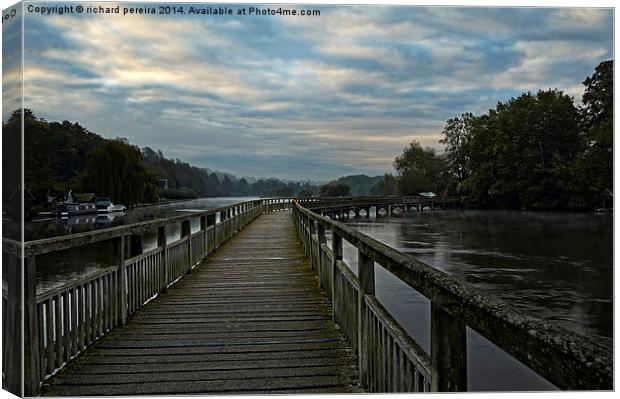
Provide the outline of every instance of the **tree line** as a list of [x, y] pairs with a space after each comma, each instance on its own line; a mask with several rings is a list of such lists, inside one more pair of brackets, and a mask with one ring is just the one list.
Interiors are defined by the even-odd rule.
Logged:
[[[139, 148], [123, 138], [106, 139], [88, 130], [77, 122], [50, 122], [36, 116], [32, 110], [24, 109], [24, 147], [25, 215], [28, 220], [40, 211], [50, 209], [71, 190], [75, 193], [93, 193], [101, 197], [111, 197], [114, 202], [128, 206], [144, 203], [156, 203], [163, 199], [189, 199], [203, 197], [236, 196], [280, 197], [298, 196], [303, 197], [322, 196], [367, 195], [374, 189], [381, 176], [370, 177], [364, 175], [346, 176], [327, 184], [279, 180], [274, 178], [238, 178], [231, 174], [194, 166], [180, 160], [166, 158], [162, 152], [149, 147]], [[17, 214], [21, 206], [20, 183], [19, 163], [22, 111], [17, 109], [3, 125], [4, 145], [4, 164], [3, 171], [5, 186], [3, 193], [4, 204]]]
[[430, 147], [423, 148], [417, 140], [413, 142], [393, 161], [397, 175], [386, 174], [378, 185], [381, 195], [415, 195], [420, 192], [431, 191], [460, 197], [465, 204], [471, 207], [546, 210], [587, 210], [600, 206], [602, 191], [613, 188], [613, 60], [599, 63], [592, 75], [583, 80], [585, 87], [581, 106], [576, 107], [571, 97], [557, 89], [540, 90], [536, 93], [528, 92], [504, 102], [498, 102], [495, 108], [482, 115], [467, 113], [448, 120], [443, 130], [441, 143], [445, 145], [445, 152], [439, 155]]

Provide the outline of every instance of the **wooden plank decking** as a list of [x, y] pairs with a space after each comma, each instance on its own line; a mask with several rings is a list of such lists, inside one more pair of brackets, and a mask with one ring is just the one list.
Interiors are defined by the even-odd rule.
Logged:
[[163, 294], [138, 311], [127, 323], [106, 335], [45, 383], [42, 389], [42, 395], [64, 396], [217, 393], [271, 393], [351, 392], [357, 389], [357, 359], [332, 322], [330, 303], [319, 289], [315, 276], [295, 235], [290, 211], [262, 215], [220, 248], [215, 254]]

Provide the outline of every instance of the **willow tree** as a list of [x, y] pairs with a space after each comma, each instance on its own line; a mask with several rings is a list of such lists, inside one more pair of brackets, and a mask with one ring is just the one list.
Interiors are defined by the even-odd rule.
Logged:
[[84, 189], [93, 191], [99, 196], [109, 196], [113, 202], [120, 203], [131, 206], [143, 201], [145, 187], [149, 179], [143, 163], [143, 159], [139, 148], [128, 144], [120, 139], [107, 141], [91, 153], [88, 159], [84, 181]]

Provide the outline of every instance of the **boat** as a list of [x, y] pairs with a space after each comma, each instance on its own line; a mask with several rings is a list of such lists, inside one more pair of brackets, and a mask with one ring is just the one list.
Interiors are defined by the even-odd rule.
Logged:
[[[122, 205], [114, 205], [109, 198], [102, 197], [97, 199], [93, 194], [86, 194], [90, 198], [82, 202], [74, 202], [74, 197], [71, 190], [70, 190], [67, 195], [64, 202], [57, 204], [56, 213], [58, 217], [65, 218], [71, 216], [90, 214], [95, 214], [115, 212], [122, 212], [126, 211], [126, 207]], [[76, 196], [79, 198], [80, 195]]]
[[70, 203], [62, 203], [57, 206], [57, 213], [59, 217], [67, 216], [76, 215], [97, 213], [97, 209], [95, 203], [82, 203], [78, 204]]
[[103, 213], [122, 212], [126, 211], [126, 207], [123, 205], [114, 205], [110, 199], [111, 198], [98, 198], [95, 204], [96, 205], [97, 213]]

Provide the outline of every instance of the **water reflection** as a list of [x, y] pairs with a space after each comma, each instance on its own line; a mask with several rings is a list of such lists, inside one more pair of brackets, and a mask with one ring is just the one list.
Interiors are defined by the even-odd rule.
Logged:
[[[85, 232], [97, 229], [112, 227], [179, 215], [180, 213], [195, 212], [222, 207], [236, 203], [257, 199], [256, 197], [222, 197], [218, 198], [204, 198], [169, 204], [158, 205], [127, 210], [125, 214], [117, 213], [106, 215], [85, 215], [63, 219], [55, 218], [26, 222], [24, 232], [26, 241]], [[4, 223], [2, 229], [9, 230], [15, 227], [8, 223]]]
[[[125, 215], [116, 214], [104, 215], [85, 215], [74, 218], [58, 219], [26, 223], [26, 230], [31, 238], [35, 237], [40, 238], [89, 231], [94, 229], [103, 228], [171, 216], [175, 216], [183, 213], [203, 211], [254, 199], [254, 197], [242, 198], [234, 197], [200, 199], [174, 204], [170, 204], [153, 207], [128, 210]], [[37, 291], [42, 292], [55, 288], [71, 280], [85, 276], [103, 268], [114, 264], [112, 242], [103, 242], [91, 245], [54, 253], [37, 256]], [[143, 252], [157, 247], [157, 231], [154, 229], [143, 234]], [[181, 223], [166, 225], [166, 236], [169, 243], [179, 240], [181, 236]], [[192, 234], [200, 230], [200, 219], [196, 217], [191, 219], [190, 225]], [[219, 215], [215, 218], [219, 223]]]
[[[493, 211], [438, 211], [410, 213], [404, 217], [351, 219], [347, 223], [374, 238], [503, 299], [530, 314], [546, 319], [583, 335], [592, 337], [611, 350], [613, 333], [613, 215], [540, 213]], [[468, 329], [469, 369], [469, 385], [472, 390], [543, 390], [552, 388], [547, 382], [472, 330]], [[426, 351], [430, 351], [430, 306], [426, 299], [379, 266], [376, 272], [377, 298]], [[343, 248], [343, 258], [357, 274], [357, 250], [345, 242]]]

